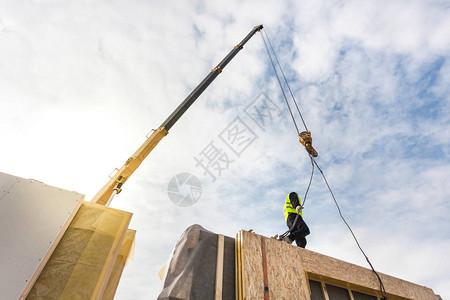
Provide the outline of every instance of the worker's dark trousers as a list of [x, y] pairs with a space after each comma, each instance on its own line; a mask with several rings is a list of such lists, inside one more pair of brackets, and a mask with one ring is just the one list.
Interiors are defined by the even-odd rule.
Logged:
[[[292, 240], [296, 242], [297, 246], [300, 247], [305, 248], [307, 242], [305, 237], [310, 234], [310, 231], [307, 225], [304, 221], [302, 217], [299, 215], [298, 219], [292, 232], [290, 233], [288, 237]], [[293, 213], [292, 213], [288, 215], [287, 224], [288, 228], [291, 228], [294, 222], [297, 215]]]

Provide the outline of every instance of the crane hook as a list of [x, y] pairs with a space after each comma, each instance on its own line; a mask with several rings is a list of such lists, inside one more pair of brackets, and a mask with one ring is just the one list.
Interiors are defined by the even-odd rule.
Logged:
[[318, 155], [317, 151], [313, 148], [312, 143], [311, 132], [309, 131], [303, 131], [299, 135], [298, 134], [300, 143], [304, 146], [307, 152], [313, 157], [317, 157]]

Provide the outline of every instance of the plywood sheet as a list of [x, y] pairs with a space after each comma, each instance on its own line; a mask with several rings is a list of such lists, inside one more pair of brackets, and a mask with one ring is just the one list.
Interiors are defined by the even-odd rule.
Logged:
[[[309, 293], [306, 276], [301, 263], [301, 258], [298, 252], [290, 245], [252, 233], [245, 231], [241, 231], [238, 235], [242, 256], [241, 261], [243, 272], [243, 280], [242, 285], [243, 299], [288, 299], [292, 300], [297, 299], [302, 300], [309, 299]], [[264, 280], [264, 264], [266, 264], [266, 280]], [[264, 292], [268, 293], [265, 298]]]
[[[242, 278], [241, 283], [238, 276], [237, 286], [244, 299], [264, 299], [264, 288], [269, 291], [269, 299], [310, 299], [310, 295], [308, 283], [308, 277], [340, 286], [364, 292], [377, 293], [379, 287], [379, 283], [372, 270], [343, 261], [305, 249], [249, 232], [241, 230], [237, 236], [237, 250], [238, 258], [236, 270], [242, 269]], [[436, 296], [430, 288], [425, 287], [384, 274], [379, 272], [388, 295], [393, 299], [435, 300]], [[263, 262], [265, 261], [267, 269], [266, 285], [264, 281]], [[261, 251], [263, 245], [265, 251]], [[265, 260], [262, 259], [265, 254]]]
[[25, 179], [3, 173], [0, 173], [0, 227], [0, 289], [3, 299], [16, 299], [26, 295], [50, 256], [59, 240], [81, 204], [84, 196], [78, 193], [50, 186], [35, 180]]
[[261, 237], [258, 235], [250, 233], [246, 231], [241, 231], [241, 235], [239, 236], [241, 239], [240, 243], [241, 247], [240, 252], [241, 252], [242, 274], [242, 283], [243, 287], [242, 294], [244, 300], [251, 299], [264, 299], [264, 279], [261, 246]]
[[265, 243], [267, 259], [268, 279], [270, 299], [296, 299], [300, 300], [309, 299], [309, 293], [306, 275], [304, 271], [300, 254], [296, 247], [283, 242], [282, 243], [274, 239], [263, 238]]
[[[379, 289], [379, 283], [371, 269], [366, 268], [340, 260], [328, 256], [304, 249], [298, 249], [302, 259], [302, 263], [304, 267], [305, 271], [327, 278], [347, 283], [355, 287], [362, 287], [363, 292], [367, 288], [375, 291]], [[381, 278], [387, 293], [390, 294], [410, 299], [431, 300], [435, 300], [435, 293], [429, 288], [412, 283], [395, 277], [378, 272]]]

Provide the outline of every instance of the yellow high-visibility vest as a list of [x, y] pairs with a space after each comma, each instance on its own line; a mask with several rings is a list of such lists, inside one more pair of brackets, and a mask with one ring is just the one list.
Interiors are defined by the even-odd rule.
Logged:
[[[302, 216], [302, 212], [298, 213], [297, 212], [295, 208], [293, 208], [289, 198], [289, 194], [288, 193], [285, 204], [283, 208], [284, 215], [285, 217], [285, 221], [287, 221], [288, 215], [291, 213], [300, 214], [298, 215]], [[299, 201], [300, 204], [300, 198], [298, 195]]]

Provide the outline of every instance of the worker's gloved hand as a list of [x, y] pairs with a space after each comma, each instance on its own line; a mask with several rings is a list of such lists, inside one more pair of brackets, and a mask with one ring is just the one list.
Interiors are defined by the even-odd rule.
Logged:
[[304, 207], [300, 205], [296, 207], [296, 212], [298, 213], [302, 212], [300, 211], [303, 210]]

